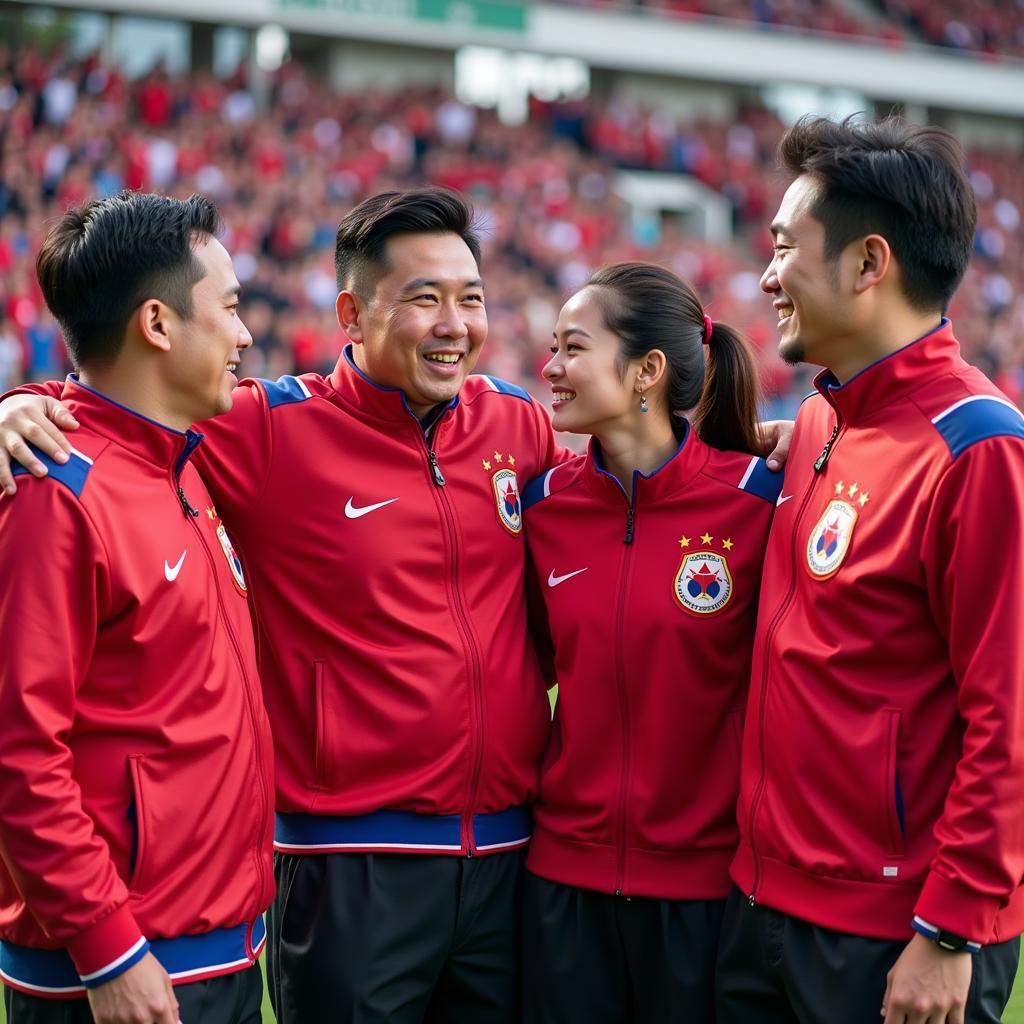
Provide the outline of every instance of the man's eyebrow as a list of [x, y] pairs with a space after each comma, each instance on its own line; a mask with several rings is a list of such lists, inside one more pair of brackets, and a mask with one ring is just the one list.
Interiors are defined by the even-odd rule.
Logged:
[[773, 237], [782, 234], [789, 234], [787, 226], [783, 221], [775, 220], [770, 226], [769, 231]]
[[[402, 288], [402, 292], [407, 292], [422, 288], [442, 289], [444, 283], [436, 279], [420, 278], [416, 278], [406, 283]], [[484, 281], [480, 278], [475, 278], [463, 282], [461, 288], [484, 288]]]
[[241, 294], [241, 287], [240, 283], [236, 282], [233, 285], [228, 287], [224, 292], [222, 296], [224, 300], [237, 297]]

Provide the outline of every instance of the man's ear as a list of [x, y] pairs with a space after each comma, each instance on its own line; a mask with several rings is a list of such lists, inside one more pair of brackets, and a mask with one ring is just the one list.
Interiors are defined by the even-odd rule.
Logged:
[[857, 275], [854, 285], [856, 293], [862, 293], [881, 284], [890, 271], [892, 256], [889, 244], [882, 235], [872, 234], [864, 237], [857, 244]]
[[157, 299], [148, 299], [142, 303], [136, 315], [135, 323], [140, 333], [142, 339], [145, 343], [165, 352], [169, 351], [171, 347], [170, 328], [170, 320], [174, 315], [172, 310], [164, 303]]
[[357, 344], [362, 344], [363, 338], [361, 319], [363, 308], [362, 303], [358, 296], [351, 290], [345, 290], [340, 292], [336, 300], [336, 313], [338, 322], [342, 330], [351, 341]]

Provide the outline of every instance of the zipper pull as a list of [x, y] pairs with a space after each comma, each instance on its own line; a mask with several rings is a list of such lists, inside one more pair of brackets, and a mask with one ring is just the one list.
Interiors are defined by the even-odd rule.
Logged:
[[634, 532], [634, 510], [631, 505], [627, 510], [626, 531], [623, 539], [623, 543], [630, 544], [633, 542]]
[[178, 498], [181, 505], [186, 516], [197, 517], [199, 516], [199, 511], [191, 506], [186, 496], [182, 486], [179, 484], [177, 491]]
[[753, 892], [748, 896], [748, 904], [752, 909], [755, 905], [755, 896]]
[[839, 433], [839, 424], [837, 423], [833, 429], [831, 435], [825, 444], [821, 453], [815, 462], [813, 468], [816, 473], [820, 473], [824, 468], [828, 460]]
[[431, 448], [428, 452], [428, 459], [432, 472], [435, 484], [440, 487], [445, 486], [446, 482], [438, 464], [436, 453]]

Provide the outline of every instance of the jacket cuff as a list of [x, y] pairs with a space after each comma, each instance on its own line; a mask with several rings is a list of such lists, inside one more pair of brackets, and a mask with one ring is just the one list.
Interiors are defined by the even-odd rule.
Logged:
[[109, 982], [139, 962], [150, 949], [148, 944], [126, 903], [100, 921], [81, 932], [68, 942], [67, 950], [82, 981], [86, 988], [94, 988]]
[[933, 926], [961, 936], [983, 945], [990, 941], [1001, 902], [996, 898], [979, 894], [941, 876], [933, 870], [929, 873], [914, 909], [915, 916], [928, 922]]
[[[938, 943], [943, 934], [943, 931], [920, 917], [915, 915], [912, 921], [912, 926], [913, 930], [930, 940]], [[964, 948], [967, 952], [974, 953], [978, 952], [983, 948], [981, 944], [974, 941], [968, 940]]]

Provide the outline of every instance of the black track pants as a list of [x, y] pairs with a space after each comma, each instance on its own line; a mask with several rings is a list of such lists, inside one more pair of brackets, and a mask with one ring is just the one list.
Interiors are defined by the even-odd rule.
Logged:
[[697, 901], [621, 897], [551, 882], [527, 872], [523, 896], [523, 957], [524, 1021], [528, 1024], [712, 1024], [715, 959], [725, 900]]
[[280, 1024], [519, 1024], [519, 915], [523, 854], [522, 850], [471, 858], [438, 855], [382, 854], [275, 855], [278, 894], [269, 914], [269, 987]]
[[[718, 1024], [863, 1024], [881, 1021], [880, 1011], [886, 987], [886, 976], [907, 943], [874, 939], [833, 931], [759, 905], [752, 907], [737, 888], [730, 896], [722, 931], [716, 988]], [[1019, 939], [987, 946], [972, 957], [973, 970], [965, 1016], [966, 1024], [998, 1024], [1013, 987], [1019, 953]]]

